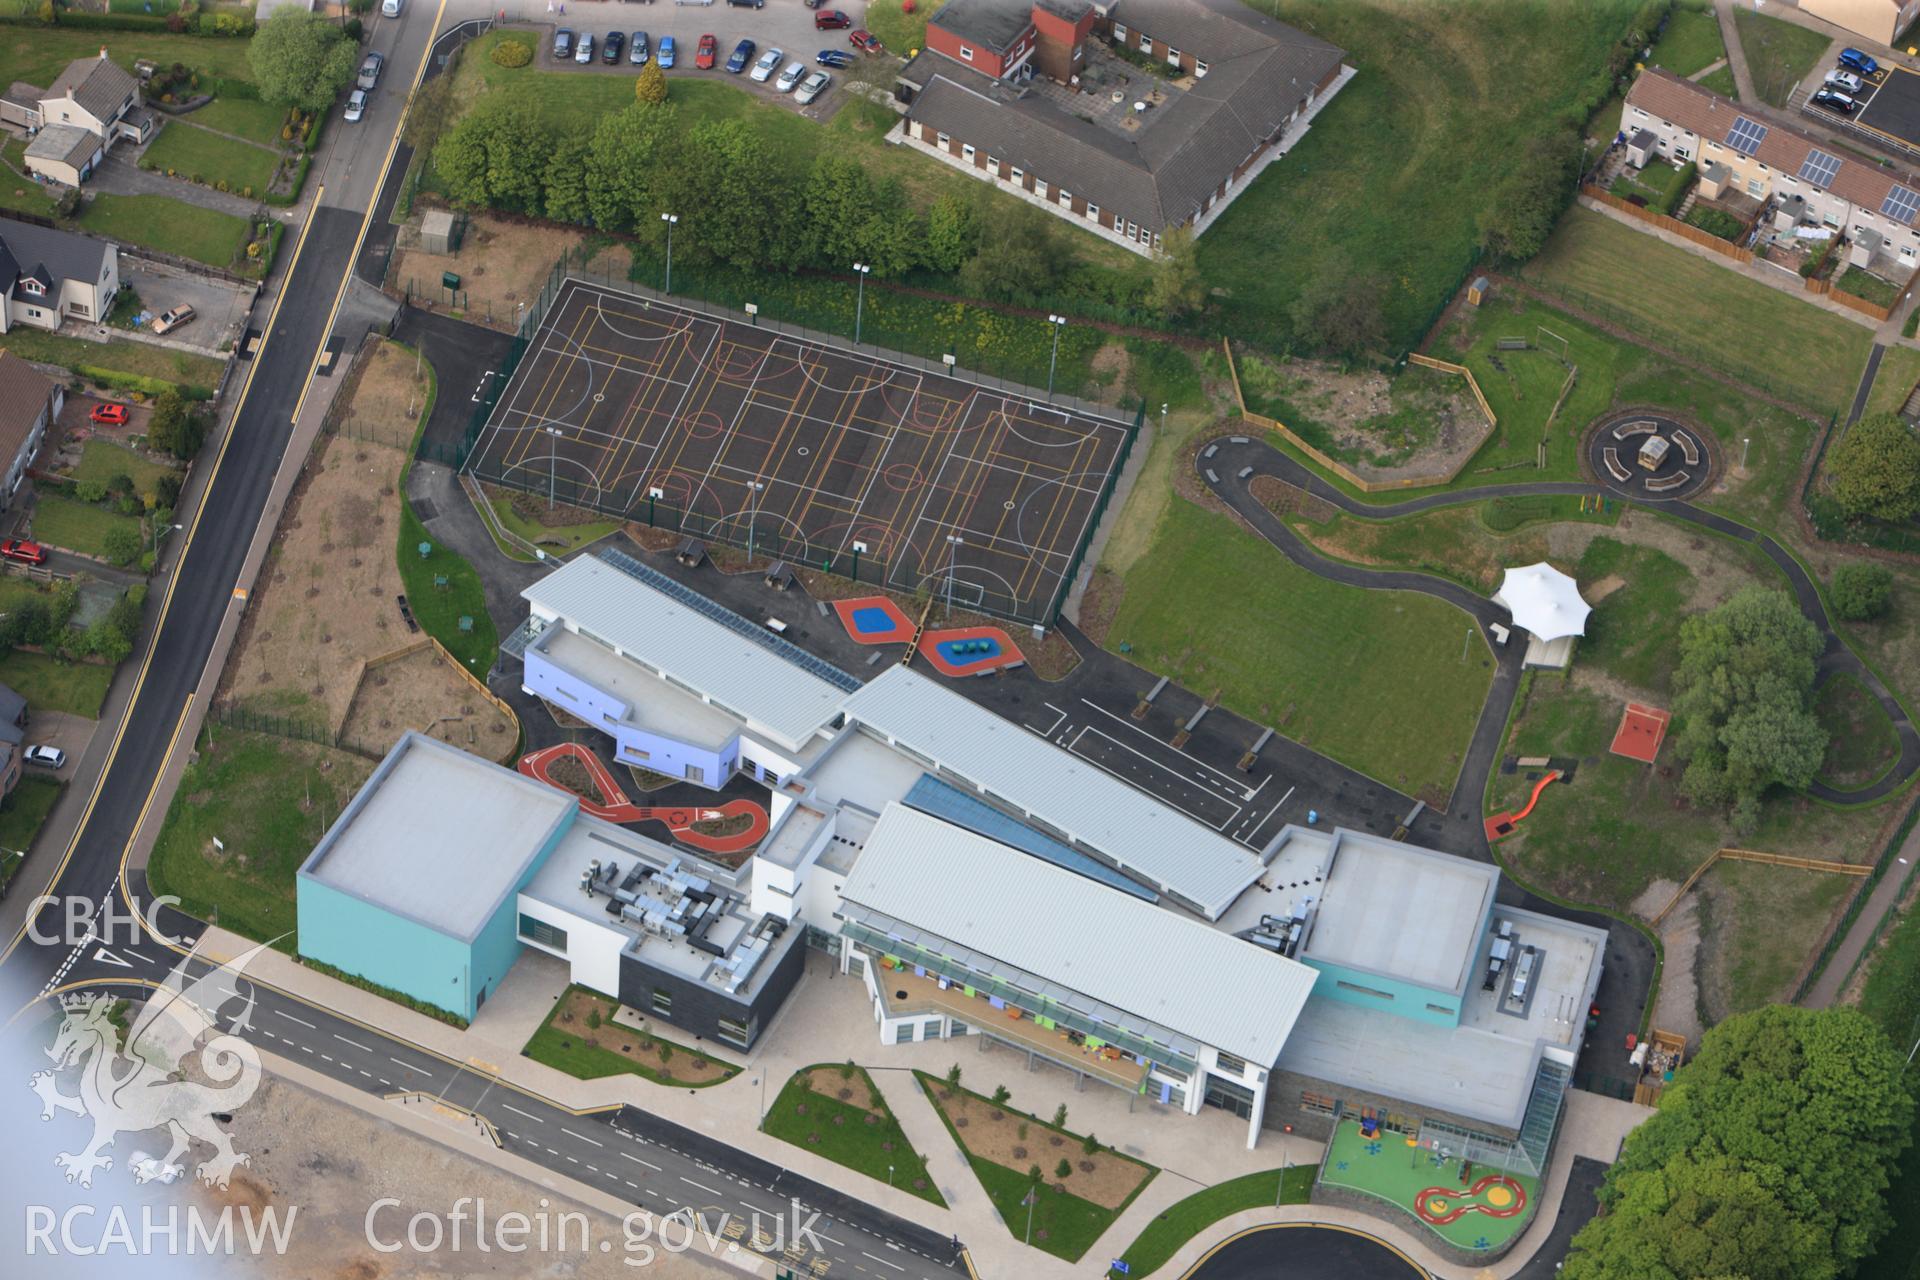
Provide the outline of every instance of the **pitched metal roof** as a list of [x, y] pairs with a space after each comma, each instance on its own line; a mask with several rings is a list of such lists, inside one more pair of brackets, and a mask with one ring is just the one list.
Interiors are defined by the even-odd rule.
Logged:
[[964, 946], [968, 950], [1264, 1066], [1273, 1064], [1307, 1001], [1317, 976], [1313, 969], [1166, 909], [1152, 905], [905, 806], [892, 803], [874, 827], [841, 893], [844, 900]]
[[103, 49], [101, 55], [73, 60], [60, 74], [48, 91], [48, 98], [71, 97], [83, 109], [101, 120], [111, 119], [129, 95], [138, 89], [138, 82], [133, 76], [106, 57]]
[[986, 790], [987, 796], [1025, 811], [1137, 878], [1186, 903], [1209, 919], [1218, 919], [1263, 868], [1255, 853], [1043, 738], [910, 669], [895, 666], [845, 700], [847, 715], [882, 737]]
[[859, 681], [734, 613], [617, 553], [579, 556], [526, 589], [521, 595], [536, 607], [569, 620], [576, 628], [667, 675], [740, 719], [755, 724], [790, 749], [798, 749], [838, 715], [841, 701]]

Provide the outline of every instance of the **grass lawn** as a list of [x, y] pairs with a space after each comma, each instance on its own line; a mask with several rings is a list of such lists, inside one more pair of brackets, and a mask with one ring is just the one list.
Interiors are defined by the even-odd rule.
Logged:
[[1893, 724], [1881, 704], [1852, 674], [1839, 674], [1816, 690], [1815, 710], [1823, 727], [1833, 738], [1818, 774], [1819, 779], [1841, 789], [1858, 789], [1880, 777], [1898, 759], [1899, 747]]
[[[412, 612], [423, 629], [442, 644], [452, 656], [483, 680], [499, 648], [496, 628], [486, 608], [484, 588], [477, 572], [465, 558], [430, 537], [405, 497], [405, 475], [401, 478], [400, 520], [396, 551], [398, 566]], [[428, 380], [415, 434], [430, 416], [437, 393], [437, 378], [430, 363], [422, 363]], [[469, 618], [468, 630], [461, 630], [460, 618]], [[426, 556], [421, 556], [421, 545], [430, 547]], [[447, 586], [436, 585], [444, 577]]]
[[1554, 116], [1571, 109], [1584, 118], [1610, 91], [1602, 71], [1608, 48], [1625, 30], [1639, 5], [1628, 0], [1601, 0], [1581, 7], [1576, 22], [1560, 7], [1485, 0], [1433, 5], [1422, 0], [1253, 0], [1253, 7], [1341, 46], [1359, 72], [1325, 108], [1299, 144], [1245, 189], [1199, 242], [1199, 261], [1209, 284], [1226, 291], [1223, 328], [1253, 342], [1274, 344], [1290, 327], [1285, 314], [1306, 283], [1321, 275], [1376, 274], [1389, 284], [1384, 307], [1389, 348], [1410, 346], [1466, 269], [1494, 192], [1526, 163], [1524, 142]]
[[1726, 55], [1717, 17], [1711, 5], [1675, 5], [1659, 39], [1654, 46], [1649, 64], [1663, 67], [1679, 75], [1690, 77]]
[[164, 67], [179, 62], [197, 70], [230, 79], [251, 80], [247, 56], [248, 40], [141, 31], [106, 31], [53, 27], [37, 27], [0, 42], [0, 83], [22, 80], [47, 88], [69, 62], [77, 58], [96, 56], [104, 43], [112, 59], [131, 73], [137, 60], [149, 59]]
[[1731, 66], [1723, 66], [1699, 78], [1696, 83], [1710, 91], [1731, 99], [1737, 97], [1737, 86]]
[[25, 775], [0, 805], [0, 890], [5, 886], [22, 861], [21, 855], [27, 851], [64, 789], [64, 784], [51, 778]]
[[1829, 37], [1788, 21], [1752, 11], [1745, 7], [1736, 7], [1734, 13], [1737, 32], [1748, 62], [1755, 89], [1764, 101], [1775, 107], [1784, 107], [1791, 90], [1810, 72], [1833, 42]]
[[[1859, 379], [1872, 339], [1872, 330], [1734, 272], [1713, 260], [1670, 245], [1600, 214], [1577, 207], [1570, 210], [1542, 253], [1525, 268], [1524, 276], [1582, 309], [1643, 336], [1649, 344], [1670, 349], [1676, 356], [1730, 373], [1823, 415], [1846, 405]], [[1886, 363], [1899, 363], [1900, 371], [1883, 368], [1880, 377], [1894, 379], [1920, 372], [1920, 353], [1894, 348]], [[1742, 316], [1739, 341], [1727, 341], [1726, 316]], [[1632, 271], [1620, 269], [1624, 261], [1636, 264]]]
[[1126, 590], [1107, 642], [1131, 644], [1133, 660], [1206, 696], [1217, 691], [1223, 704], [1411, 795], [1444, 804], [1491, 681], [1491, 657], [1469, 620], [1449, 605], [1421, 594], [1363, 590], [1334, 584], [1304, 570], [1226, 517], [1176, 499], [1163, 514], [1151, 550], [1126, 573]]
[[[1510, 1206], [1516, 1194], [1509, 1188], [1497, 1187], [1472, 1197], [1458, 1184], [1458, 1160], [1436, 1167], [1437, 1154], [1408, 1148], [1402, 1135], [1383, 1131], [1376, 1140], [1363, 1139], [1357, 1119], [1345, 1119], [1336, 1127], [1324, 1168], [1322, 1181], [1368, 1193], [1405, 1211], [1400, 1225], [1411, 1231], [1430, 1230], [1459, 1249], [1487, 1251], [1515, 1237], [1531, 1223], [1541, 1187], [1538, 1178], [1516, 1173], [1504, 1175], [1519, 1185], [1527, 1206], [1525, 1212], [1504, 1218], [1468, 1211], [1447, 1225], [1432, 1225], [1414, 1216], [1414, 1203], [1431, 1189], [1443, 1190], [1453, 1205], [1496, 1202]], [[1475, 1183], [1499, 1170], [1476, 1167]]]
[[[739, 1068], [710, 1055], [612, 1022], [614, 1002], [581, 986], [569, 986], [522, 1050], [524, 1055], [580, 1079], [595, 1079], [628, 1073], [672, 1087], [700, 1088], [720, 1084], [738, 1074]], [[602, 1019], [596, 1028], [589, 1020], [589, 1014], [577, 1012], [584, 1004]], [[696, 1069], [692, 1063], [702, 1060], [707, 1066]], [[570, 1011], [576, 1020], [566, 1021]]]
[[1587, 548], [1575, 572], [1579, 583], [1588, 587], [1613, 576], [1625, 581], [1595, 606], [1579, 646], [1578, 660], [1636, 688], [1659, 694], [1667, 691], [1677, 652], [1679, 624], [1692, 596], [1695, 578], [1687, 566], [1661, 550], [1598, 537]]
[[1125, 1273], [1110, 1268], [1106, 1275], [1115, 1279], [1140, 1280], [1160, 1268], [1187, 1242], [1218, 1221], [1247, 1210], [1283, 1204], [1307, 1204], [1316, 1173], [1310, 1164], [1249, 1174], [1209, 1187], [1169, 1206], [1122, 1253], [1119, 1260], [1127, 1264]]
[[1899, 299], [1901, 287], [1892, 283], [1857, 266], [1849, 266], [1834, 284], [1838, 289], [1883, 307], [1892, 308]]
[[1654, 212], [1671, 213], [1683, 197], [1684, 185], [1694, 175], [1691, 169], [1683, 169], [1665, 161], [1652, 160], [1636, 174], [1624, 170], [1609, 188], [1611, 193], [1624, 199], [1639, 196]]
[[[207, 920], [217, 914], [220, 925], [257, 940], [276, 940], [277, 949], [293, 952], [296, 921], [295, 886], [296, 870], [374, 767], [369, 760], [317, 744], [211, 725], [198, 742], [198, 758], [188, 767], [154, 849], [147, 876], [156, 894], [176, 894], [186, 912]], [[216, 836], [226, 848], [215, 849]]]
[[152, 494], [163, 476], [180, 474], [179, 469], [154, 461], [110, 440], [93, 437], [84, 443], [80, 460], [71, 475], [78, 481], [106, 484], [118, 476], [124, 475], [132, 479], [136, 493]]
[[[193, 206], [166, 196], [94, 194], [76, 222], [80, 229], [100, 236], [177, 254], [223, 269], [233, 268], [250, 236], [251, 225], [244, 219]], [[235, 144], [213, 139], [223, 147], [238, 148]]]
[[1389, 520], [1373, 520], [1340, 513], [1318, 524], [1297, 516], [1288, 517], [1289, 525], [1328, 558], [1364, 565], [1414, 569], [1463, 584], [1472, 590], [1489, 595], [1498, 588], [1505, 566], [1549, 559], [1550, 551], [1543, 528], [1547, 524], [1589, 523], [1612, 524], [1619, 512], [1581, 512], [1577, 498], [1534, 497], [1457, 506]]
[[245, 138], [268, 147], [277, 147], [281, 142], [281, 131], [289, 113], [283, 105], [229, 96], [219, 97], [174, 122], [183, 120], [211, 129]]
[[4, 168], [0, 168], [0, 208], [47, 217], [54, 216], [55, 203], [46, 188], [27, 175], [24, 161], [25, 141], [9, 137], [0, 148], [0, 160], [4, 160]]
[[141, 167], [216, 186], [223, 180], [231, 192], [244, 193], [247, 189], [264, 194], [279, 163], [278, 153], [265, 147], [245, 144], [178, 119], [168, 122], [141, 157]]
[[38, 495], [32, 522], [33, 536], [36, 540], [85, 555], [106, 558], [106, 536], [112, 529], [129, 528], [138, 534], [141, 526], [137, 518], [120, 515], [103, 505], [85, 503], [53, 493]]
[[[853, 1099], [846, 1101], [809, 1087], [816, 1068], [804, 1068], [789, 1079], [769, 1109], [762, 1127], [766, 1133], [869, 1177], [885, 1182], [940, 1207], [947, 1206], [927, 1171], [925, 1157], [914, 1150], [868, 1074], [860, 1068], [822, 1064], [828, 1069], [821, 1073], [853, 1090]], [[859, 1106], [860, 1099], [871, 1099], [872, 1107]]]
[[915, 5], [912, 13], [903, 12], [902, 0], [870, 0], [862, 21], [866, 29], [879, 38], [888, 50], [905, 58], [912, 50], [925, 48], [925, 30], [931, 16], [940, 9], [944, 0], [929, 0]]
[[27, 699], [29, 706], [64, 712], [89, 719], [97, 719], [112, 680], [115, 668], [102, 664], [62, 661], [40, 654], [14, 650], [0, 657], [0, 682], [10, 686]]
[[10, 350], [23, 359], [64, 366], [70, 369], [95, 368], [132, 376], [152, 378], [199, 390], [201, 399], [210, 396], [222, 373], [223, 363], [213, 358], [125, 340], [97, 343], [18, 325], [0, 336], [0, 349]]

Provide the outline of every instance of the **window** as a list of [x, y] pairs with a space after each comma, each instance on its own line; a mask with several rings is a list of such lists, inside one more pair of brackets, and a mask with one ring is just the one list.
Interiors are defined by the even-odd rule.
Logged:
[[1166, 52], [1166, 60], [1168, 64], [1176, 67], [1180, 65], [1182, 56], [1179, 50], [1169, 46]]
[[629, 756], [642, 760], [650, 760], [650, 752], [630, 745], [623, 748], [623, 753]]
[[1207, 63], [1196, 60], [1194, 69], [1196, 77], [1204, 77], [1208, 72], [1209, 68]]
[[987, 158], [987, 168], [997, 177], [1000, 170], [1000, 162], [997, 157], [990, 155]]
[[1458, 1011], [1450, 1007], [1431, 1003], [1427, 1003], [1426, 1008], [1429, 1012], [1444, 1016], [1452, 1017], [1456, 1015]]
[[1343, 990], [1384, 1000], [1391, 1001], [1395, 998], [1391, 993], [1340, 980], [1336, 985]]
[[1061, 188], [1058, 194], [1059, 201], [1071, 209], [1073, 198], [1071, 192]]
[[1115, 22], [1112, 27], [1112, 34], [1114, 39], [1119, 43], [1124, 44], [1128, 37], [1128, 29], [1124, 24]]
[[690, 764], [685, 767], [685, 776], [686, 780], [697, 783], [704, 783], [704, 769], [699, 766]]
[[672, 994], [667, 989], [657, 987], [652, 990], [651, 1003], [654, 1012], [663, 1017], [671, 1017], [673, 1004]]
[[1244, 1059], [1220, 1050], [1217, 1054], [1218, 1069], [1222, 1072], [1237, 1075], [1245, 1075], [1248, 1063]]
[[1334, 1099], [1326, 1096], [1311, 1092], [1302, 1092], [1301, 1097], [1300, 1108], [1304, 1111], [1320, 1114], [1333, 1114], [1336, 1104]]
[[722, 1017], [718, 1021], [717, 1039], [743, 1049], [747, 1048], [752, 1040], [752, 1021]]
[[39, 281], [30, 278], [20, 280], [21, 288], [28, 293], [37, 296], [43, 294], [43, 288]]
[[1024, 185], [1024, 171], [1018, 167], [1011, 169], [1011, 178], [1014, 183]]
[[963, 158], [970, 162], [974, 161], [976, 154], [976, 148], [971, 144], [964, 144], [962, 148], [962, 154]]
[[567, 932], [547, 922], [522, 913], [519, 918], [519, 934], [523, 939], [565, 954], [568, 944]]
[[962, 59], [969, 62], [973, 61], [974, 57], [973, 51], [969, 46], [961, 45], [959, 51]]
[[1050, 190], [1049, 183], [1045, 180], [1041, 180], [1036, 178], [1034, 188], [1037, 195], [1043, 199], [1050, 199]]
[[950, 147], [951, 141], [950, 136], [943, 132], [937, 133], [937, 143], [942, 149], [946, 149]]
[[952, 1019], [949, 1025], [948, 1036], [955, 1038], [962, 1037], [970, 1033], [967, 1024], [957, 1019]]
[[1153, 41], [1151, 36], [1145, 33], [1141, 33], [1139, 41], [1139, 47], [1140, 51], [1151, 54], [1152, 50]]
[[914, 1042], [917, 1023], [909, 1021], [898, 1023], [895, 1029], [893, 1043], [898, 1044], [905, 1044]]
[[1755, 199], [1765, 199], [1766, 190], [1762, 181], [1756, 178], [1749, 178], [1746, 185], [1748, 194]]
[[1126, 222], [1125, 233], [1129, 239], [1138, 239], [1138, 225], [1130, 220]]

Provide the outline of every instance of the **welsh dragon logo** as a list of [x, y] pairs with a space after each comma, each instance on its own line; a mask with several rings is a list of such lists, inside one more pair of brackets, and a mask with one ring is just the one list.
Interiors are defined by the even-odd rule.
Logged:
[[[190, 979], [188, 970], [198, 956], [197, 945], [141, 1007], [120, 1045], [119, 1029], [111, 1019], [113, 999], [94, 992], [62, 997], [64, 1018], [47, 1053], [56, 1069], [34, 1072], [30, 1085], [43, 1102], [42, 1120], [51, 1120], [58, 1110], [92, 1120], [92, 1138], [81, 1151], [54, 1157], [68, 1181], [90, 1188], [95, 1171], [113, 1169], [113, 1158], [103, 1153], [120, 1134], [166, 1129], [172, 1144], [162, 1159], [135, 1170], [136, 1180], [146, 1182], [185, 1156], [193, 1138], [213, 1148], [213, 1155], [197, 1166], [197, 1177], [210, 1186], [226, 1188], [234, 1168], [249, 1162], [213, 1117], [244, 1105], [257, 1090], [262, 1070], [257, 1050], [238, 1034], [250, 1026], [255, 1003], [251, 989], [241, 997], [235, 979], [264, 944]], [[78, 1069], [78, 1094], [61, 1094], [55, 1073]], [[245, 1003], [224, 1032], [216, 1019], [222, 1006], [239, 999]]]

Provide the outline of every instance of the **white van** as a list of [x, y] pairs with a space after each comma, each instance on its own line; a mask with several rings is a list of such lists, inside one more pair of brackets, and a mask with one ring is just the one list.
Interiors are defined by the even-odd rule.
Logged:
[[391, 18], [400, 16], [402, 5], [402, 0], [382, 0], [382, 15]]

